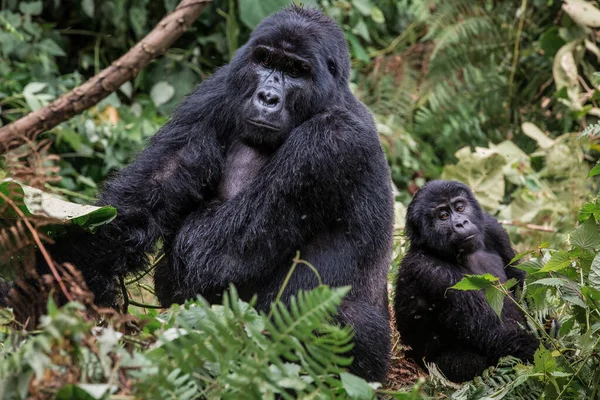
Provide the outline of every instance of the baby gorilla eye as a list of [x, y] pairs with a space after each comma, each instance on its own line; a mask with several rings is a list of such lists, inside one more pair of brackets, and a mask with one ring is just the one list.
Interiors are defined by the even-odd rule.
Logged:
[[300, 74], [300, 70], [296, 67], [292, 67], [288, 72], [289, 75], [293, 77], [298, 77]]
[[450, 215], [446, 212], [442, 212], [441, 214], [440, 212], [439, 219], [442, 220], [447, 220], [449, 216]]
[[463, 212], [465, 209], [464, 205], [461, 203], [459, 203], [456, 207], [456, 211], [459, 212]]

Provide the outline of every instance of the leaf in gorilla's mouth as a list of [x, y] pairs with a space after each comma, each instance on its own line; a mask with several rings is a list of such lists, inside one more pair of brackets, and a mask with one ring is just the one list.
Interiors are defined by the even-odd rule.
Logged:
[[277, 126], [269, 124], [264, 122], [251, 119], [247, 119], [247, 123], [248, 122], [251, 124], [261, 128], [265, 128], [270, 130], [277, 131], [281, 130], [281, 128]]

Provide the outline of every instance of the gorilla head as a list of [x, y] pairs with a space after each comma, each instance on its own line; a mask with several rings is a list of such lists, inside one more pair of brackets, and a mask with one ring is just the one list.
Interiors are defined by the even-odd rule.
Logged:
[[324, 109], [327, 105], [343, 101], [343, 94], [347, 92], [350, 67], [348, 48], [342, 32], [333, 21], [317, 10], [292, 6], [267, 18], [254, 30], [248, 43], [237, 52], [231, 63], [231, 83], [236, 89], [231, 93], [240, 93], [241, 97], [239, 106], [242, 111], [239, 115], [240, 137], [247, 145], [272, 151], [286, 139], [291, 130]]
[[480, 228], [483, 224], [484, 214], [479, 204], [468, 187], [460, 182], [452, 181], [431, 181], [421, 188], [416, 194], [407, 211], [406, 233], [414, 245], [427, 247], [450, 259], [455, 259], [458, 254], [464, 254], [473, 252], [483, 247], [484, 233]]

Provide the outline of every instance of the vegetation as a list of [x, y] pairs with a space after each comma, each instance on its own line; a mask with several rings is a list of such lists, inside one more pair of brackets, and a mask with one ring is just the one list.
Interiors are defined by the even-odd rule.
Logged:
[[[432, 366], [429, 371], [400, 379], [408, 365], [398, 345], [389, 383], [368, 383], [343, 371], [352, 333], [333, 324], [332, 317], [347, 288], [330, 289], [324, 286], [300, 295], [289, 308], [274, 303], [270, 316], [262, 315], [236, 297], [235, 287], [229, 290], [222, 305], [208, 306], [202, 299], [161, 311], [146, 306], [155, 304], [147, 276], [128, 281], [129, 314], [119, 315], [94, 308], [76, 271], [65, 266], [64, 274], [74, 301], [59, 309], [52, 299], [40, 306], [46, 312], [35, 331], [25, 331], [14, 318], [19, 310], [0, 309], [0, 397], [8, 399], [257, 398], [374, 398], [375, 394], [401, 399], [441, 398], [464, 399], [586, 399], [600, 396], [600, 197], [598, 193], [600, 70], [600, 3], [589, 0], [481, 0], [311, 0], [303, 3], [322, 6], [343, 28], [352, 52], [352, 88], [374, 114], [396, 187], [398, 237], [391, 277], [403, 256], [403, 210], [413, 193], [429, 178], [459, 179], [470, 186], [485, 209], [501, 220], [521, 254], [521, 268], [530, 274], [518, 301], [543, 343], [532, 366], [508, 358], [476, 380], [459, 385], [448, 382]], [[164, 54], [101, 103], [44, 134], [26, 146], [6, 154], [0, 165], [0, 276], [12, 280], [18, 265], [27, 265], [33, 244], [43, 243], [50, 232], [69, 222], [92, 229], [114, 218], [114, 208], [89, 209], [100, 183], [110, 174], [126, 165], [187, 92], [228, 60], [262, 18], [289, 0], [213, 0], [190, 29]], [[106, 67], [150, 31], [161, 18], [178, 4], [177, 0], [76, 0], [32, 1], [0, 0], [0, 127], [44, 105]], [[493, 307], [499, 308], [508, 287], [489, 277], [466, 277], [457, 290], [485, 290]], [[49, 284], [48, 293], [62, 290]]]

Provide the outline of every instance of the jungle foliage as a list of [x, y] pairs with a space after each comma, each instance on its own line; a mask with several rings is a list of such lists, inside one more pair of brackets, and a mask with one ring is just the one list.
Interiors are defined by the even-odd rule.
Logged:
[[[522, 257], [521, 267], [530, 274], [518, 301], [543, 343], [532, 366], [507, 358], [470, 383], [451, 384], [431, 366], [428, 379], [414, 376], [412, 385], [394, 383], [394, 369], [388, 383], [368, 383], [343, 371], [352, 332], [331, 322], [346, 289], [321, 287], [298, 295], [289, 309], [276, 302], [269, 315], [259, 314], [230, 288], [222, 305], [208, 305], [201, 299], [158, 312], [146, 276], [128, 280], [129, 314], [121, 317], [94, 308], [76, 271], [64, 270], [75, 300], [60, 309], [52, 299], [40, 306], [46, 311], [36, 331], [24, 331], [9, 309], [0, 309], [0, 398], [60, 399], [325, 398], [373, 399], [376, 395], [401, 399], [443, 398], [462, 399], [586, 399], [600, 396], [600, 198], [598, 194], [600, 114], [600, 4], [587, 0], [304, 0], [305, 4], [320, 6], [342, 26], [352, 53], [352, 89], [374, 114], [396, 187], [398, 237], [391, 275], [397, 269], [405, 244], [402, 234], [404, 206], [427, 178], [459, 179], [471, 187], [484, 208], [503, 222]], [[189, 91], [228, 60], [262, 18], [290, 0], [215, 0], [170, 50], [101, 103], [40, 136], [35, 142], [6, 155], [0, 164], [0, 276], [12, 280], [18, 265], [27, 264], [32, 246], [68, 222], [92, 229], [114, 218], [114, 208], [88, 208], [104, 178], [126, 165]], [[161, 17], [177, 5], [177, 0], [70, 0], [34, 1], [0, 0], [0, 127], [58, 98], [110, 64], [152, 29]], [[489, 276], [467, 277], [457, 290], [485, 290], [492, 307], [499, 308], [507, 289]]]

